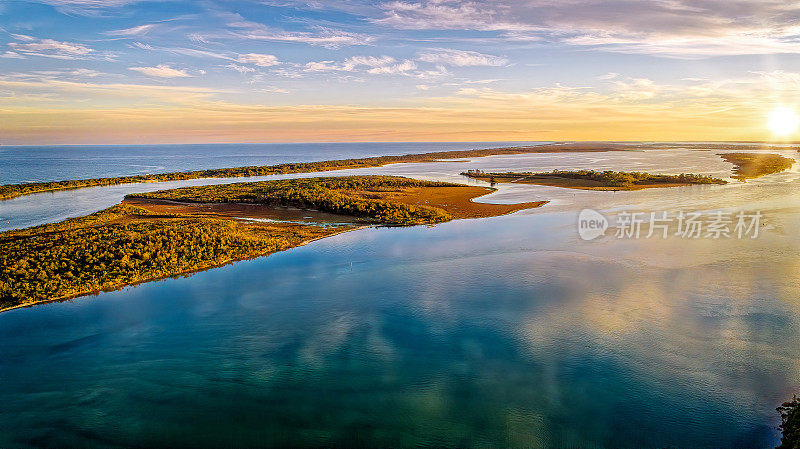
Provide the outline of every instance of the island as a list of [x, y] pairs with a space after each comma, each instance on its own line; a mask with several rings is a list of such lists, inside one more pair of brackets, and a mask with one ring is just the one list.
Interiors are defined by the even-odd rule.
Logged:
[[792, 167], [794, 163], [794, 159], [775, 154], [753, 153], [748, 153], [735, 152], [717, 154], [727, 162], [734, 164], [734, 179], [744, 182], [748, 179], [781, 172]]
[[476, 203], [471, 201], [496, 189], [388, 176], [349, 176], [266, 181], [182, 188], [130, 195], [122, 203], [93, 214], [56, 223], [0, 233], [0, 243], [4, 248], [0, 255], [0, 311], [51, 301], [62, 300], [152, 280], [195, 272], [296, 247], [318, 239], [368, 226], [434, 225], [456, 219], [490, 217], [541, 206], [545, 201], [511, 204]]
[[682, 186], [700, 184], [727, 184], [725, 180], [704, 175], [689, 174], [671, 175], [664, 175], [635, 172], [600, 171], [590, 170], [569, 171], [555, 170], [551, 172], [486, 172], [479, 170], [469, 170], [460, 174], [471, 178], [492, 183], [516, 183], [541, 185], [586, 190], [638, 190], [648, 188], [656, 188]]

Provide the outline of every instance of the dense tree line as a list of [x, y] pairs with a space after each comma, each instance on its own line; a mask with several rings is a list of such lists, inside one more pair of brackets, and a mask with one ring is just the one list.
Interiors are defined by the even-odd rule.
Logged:
[[478, 170], [471, 170], [460, 174], [470, 177], [482, 179], [489, 178], [499, 181], [529, 177], [543, 178], [552, 177], [595, 181], [604, 186], [613, 187], [628, 187], [638, 185], [661, 184], [727, 184], [724, 180], [705, 175], [690, 174], [670, 175], [651, 174], [640, 172], [624, 172], [587, 170], [569, 171], [555, 170], [541, 173], [525, 172], [520, 173], [514, 172], [489, 173]]
[[364, 218], [384, 224], [403, 225], [438, 223], [452, 220], [453, 216], [442, 209], [429, 206], [417, 206], [375, 198], [368, 198], [358, 192], [378, 192], [413, 187], [442, 187], [457, 186], [456, 184], [415, 180], [407, 178], [384, 176], [353, 176], [345, 177], [312, 178], [238, 183], [224, 185], [189, 187], [139, 194], [129, 195], [133, 198], [144, 198], [206, 203], [221, 202], [254, 203], [276, 206], [290, 206]]
[[[262, 255], [296, 246], [307, 240], [337, 233], [337, 229], [311, 225], [254, 223], [228, 218], [214, 218], [175, 214], [156, 214], [137, 206], [121, 204], [93, 214], [56, 223], [0, 233], [0, 309], [47, 300], [72, 297], [96, 291], [116, 288], [138, 282], [206, 269], [231, 261]], [[362, 177], [300, 179], [184, 188], [137, 195], [141, 197], [200, 202], [243, 202], [293, 206], [361, 217], [371, 222], [400, 225], [443, 222], [454, 218], [440, 208], [404, 204], [365, 196], [412, 187], [443, 187], [457, 185], [391, 177]]]
[[134, 183], [171, 181], [204, 178], [244, 177], [315, 172], [383, 166], [396, 163], [433, 162], [444, 159], [470, 158], [494, 155], [507, 155], [533, 153], [573, 151], [607, 151], [614, 148], [601, 144], [576, 144], [564, 144], [514, 147], [474, 150], [461, 150], [402, 155], [395, 155], [301, 163], [289, 163], [265, 166], [252, 166], [154, 174], [74, 180], [0, 185], [0, 200], [36, 193], [79, 188]]
[[324, 235], [324, 228], [307, 226], [300, 232], [251, 225], [231, 220], [200, 218], [178, 218], [156, 221], [135, 221], [130, 223], [80, 227], [53, 233], [3, 241], [0, 253], [0, 308], [51, 299], [62, 298], [207, 268], [233, 260], [257, 256], [290, 247], [315, 234]]

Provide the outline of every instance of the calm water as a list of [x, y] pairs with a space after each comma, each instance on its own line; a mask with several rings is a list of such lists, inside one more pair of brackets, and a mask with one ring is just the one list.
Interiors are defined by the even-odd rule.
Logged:
[[[368, 229], [332, 237], [293, 250], [181, 278], [164, 280], [68, 302], [0, 313], [0, 446], [89, 447], [359, 446], [706, 447], [773, 447], [778, 441], [776, 406], [799, 388], [800, 372], [800, 173], [795, 170], [742, 184], [624, 192], [584, 192], [537, 186], [504, 186], [484, 201], [509, 202], [553, 199], [546, 207], [491, 219], [455, 221], [432, 228]], [[575, 230], [576, 214], [587, 206], [612, 216], [622, 210], [661, 211], [761, 210], [766, 217], [760, 238], [742, 240], [617, 240], [612, 235], [593, 242], [580, 241]], [[466, 163], [407, 164], [359, 171], [465, 181], [454, 174], [464, 169], [539, 169], [593, 167], [671, 172], [692, 171], [725, 176], [731, 168], [713, 153], [678, 149], [635, 153], [536, 155], [482, 158]], [[71, 200], [51, 203], [52, 214], [73, 212], [71, 199], [96, 204], [118, 201], [124, 191], [100, 188], [69, 192]], [[36, 196], [10, 206], [22, 218], [26, 209], [38, 215]]]
[[515, 145], [530, 145], [536, 142], [414, 142], [410, 143], [326, 143], [296, 144], [216, 144], [158, 145], [4, 146], [0, 146], [0, 184], [121, 176], [256, 165], [267, 165], [291, 162], [307, 162], [348, 158], [486, 148]]

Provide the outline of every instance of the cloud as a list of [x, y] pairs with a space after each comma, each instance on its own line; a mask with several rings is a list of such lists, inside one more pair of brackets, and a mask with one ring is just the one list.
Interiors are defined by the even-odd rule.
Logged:
[[99, 8], [118, 7], [148, 0], [41, 0], [42, 3], [58, 6], [68, 6], [92, 8]]
[[340, 63], [328, 60], [324, 61], [314, 61], [307, 63], [303, 66], [303, 70], [307, 72], [360, 72], [375, 75], [400, 75], [421, 78], [427, 78], [439, 75], [450, 74], [441, 66], [434, 71], [427, 71], [419, 70], [415, 61], [410, 59], [399, 61], [390, 56], [383, 55], [381, 56], [354, 56], [346, 59]]
[[[32, 73], [34, 74], [17, 74], [0, 79], [0, 88], [12, 90], [20, 96], [33, 95], [47, 97], [49, 102], [60, 101], [65, 106], [78, 110], [87, 102], [91, 102], [93, 107], [116, 105], [132, 108], [155, 104], [184, 106], [197, 104], [202, 101], [209, 101], [209, 97], [228, 92], [224, 90], [205, 87], [189, 87], [122, 83], [101, 83], [59, 79], [57, 74], [52, 75]], [[36, 103], [31, 103], [26, 107], [35, 108]]]
[[259, 40], [279, 42], [289, 42], [302, 43], [334, 49], [345, 46], [368, 45], [375, 39], [371, 36], [333, 28], [316, 25], [309, 27], [311, 31], [288, 31], [272, 28], [262, 24], [247, 20], [238, 14], [223, 13], [219, 15], [227, 19], [227, 26], [236, 30], [230, 33], [233, 36], [250, 40]]
[[[222, 59], [233, 63], [252, 64], [261, 67], [269, 67], [281, 64], [275, 55], [253, 53], [245, 54], [238, 54], [230, 52], [226, 53], [222, 53], [189, 48], [175, 47], [157, 47], [139, 42], [133, 42], [130, 47], [151, 51], [159, 51], [179, 55], [204, 58]], [[225, 67], [233, 68], [234, 66], [243, 67], [237, 64], [231, 64]]]
[[5, 53], [0, 54], [0, 58], [11, 59], [25, 59], [25, 57], [15, 52], [10, 51], [6, 51]]
[[372, 56], [355, 56], [347, 58], [343, 62], [338, 64], [330, 60], [309, 62], [304, 65], [304, 70], [314, 72], [339, 71], [351, 72], [366, 68], [369, 70], [374, 69], [378, 69], [390, 66], [396, 64], [396, 59], [390, 56], [383, 55], [378, 57]]
[[513, 41], [537, 41], [556, 42], [613, 52], [649, 54], [672, 57], [691, 58], [721, 55], [800, 53], [800, 26], [796, 25], [800, 12], [800, 4], [781, 0], [565, 0], [559, 1], [542, 0], [528, 1], [502, 0], [425, 0], [421, 1], [390, 1], [379, 5], [381, 13], [371, 22], [400, 29], [433, 30], [469, 30], [495, 33], [491, 38]]
[[443, 66], [439, 65], [433, 70], [423, 70], [415, 72], [411, 75], [420, 79], [429, 79], [446, 77], [452, 74]]
[[38, 0], [41, 2], [53, 6], [62, 13], [71, 14], [76, 14], [90, 16], [100, 15], [105, 10], [115, 8], [120, 8], [132, 4], [143, 2], [149, 0]]
[[343, 70], [341, 66], [335, 65], [335, 61], [327, 60], [325, 61], [313, 61], [309, 62], [304, 65], [304, 71], [315, 72], [319, 72], [334, 71]]
[[129, 69], [139, 72], [152, 77], [168, 78], [191, 77], [191, 75], [184, 70], [175, 69], [165, 64], [161, 64], [154, 67], [130, 67]]
[[417, 66], [415, 62], [411, 60], [405, 60], [397, 64], [379, 66], [368, 69], [367, 72], [371, 74], [405, 74], [417, 68]]
[[492, 6], [493, 2], [432, 0], [423, 2], [414, 2], [394, 1], [381, 4], [380, 7], [383, 11], [383, 17], [373, 20], [373, 22], [401, 29], [443, 29], [480, 30], [484, 31], [493, 30], [529, 30], [529, 26], [519, 22], [502, 18]]
[[209, 42], [207, 38], [202, 34], [197, 32], [189, 33], [188, 37], [191, 41], [197, 44], [208, 44]]
[[34, 56], [40, 56], [61, 59], [78, 59], [86, 56], [96, 51], [88, 47], [80, 44], [59, 41], [51, 39], [41, 39], [30, 36], [17, 34], [10, 34], [19, 42], [12, 42], [7, 45], [13, 50], [12, 54], [17, 53]]
[[292, 91], [285, 89], [272, 86], [268, 86], [268, 87], [257, 89], [257, 91], [265, 93], [275, 93], [288, 94]]
[[652, 80], [640, 78], [633, 78], [628, 81], [615, 81], [614, 83], [616, 92], [620, 99], [625, 100], [648, 100], [655, 97], [660, 90], [660, 87], [655, 84]]
[[104, 34], [112, 36], [137, 36], [146, 34], [154, 29], [157, 26], [154, 24], [146, 24], [144, 25], [136, 26], [129, 28], [109, 31]]
[[223, 67], [229, 68], [238, 72], [244, 74], [255, 72], [255, 69], [248, 67], [232, 63], [227, 65]]
[[254, 64], [261, 67], [265, 67], [274, 66], [280, 64], [276, 56], [267, 54], [262, 54], [251, 53], [247, 54], [242, 54], [237, 58], [238, 62]]
[[385, 55], [377, 57], [371, 56], [354, 56], [346, 59], [342, 66], [344, 70], [350, 71], [358, 67], [363, 66], [374, 68], [381, 68], [392, 64], [396, 62], [395, 58]]
[[81, 68], [72, 71], [68, 74], [75, 76], [83, 77], [87, 77], [94, 78], [105, 74], [95, 70]]
[[425, 62], [455, 66], [505, 66], [509, 61], [505, 58], [472, 51], [466, 51], [451, 49], [435, 49], [434, 51], [423, 53], [418, 56], [418, 59]]

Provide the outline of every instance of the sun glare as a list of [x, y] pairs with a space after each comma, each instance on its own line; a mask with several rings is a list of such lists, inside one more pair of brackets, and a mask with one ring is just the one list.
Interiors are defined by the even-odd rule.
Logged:
[[786, 107], [776, 107], [769, 115], [768, 125], [774, 135], [781, 136], [787, 136], [796, 132], [800, 123], [800, 118], [793, 108]]

